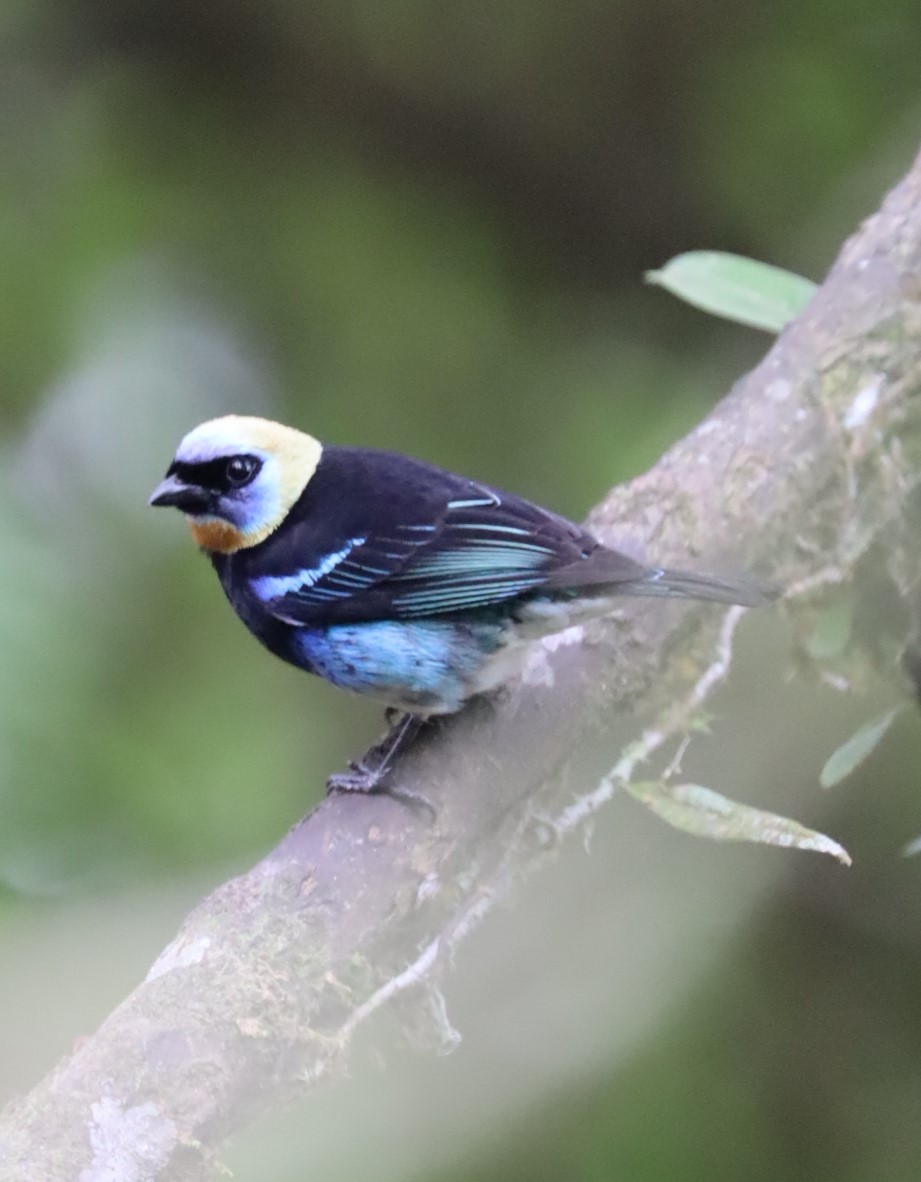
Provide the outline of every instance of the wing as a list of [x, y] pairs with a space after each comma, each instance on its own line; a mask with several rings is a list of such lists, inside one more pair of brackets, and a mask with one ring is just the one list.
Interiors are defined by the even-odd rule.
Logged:
[[[299, 520], [286, 544], [284, 572], [251, 575], [251, 587], [265, 608], [279, 619], [303, 626], [386, 618], [407, 619], [445, 614], [496, 604], [549, 584], [555, 587], [642, 578], [647, 568], [601, 546], [593, 536], [567, 520], [518, 497], [408, 459], [377, 452], [343, 448], [334, 450], [335, 474], [318, 469], [321, 485], [314, 492], [314, 503], [299, 507]], [[329, 538], [328, 493], [339, 486], [335, 545], [323, 548], [309, 538], [322, 505]]]

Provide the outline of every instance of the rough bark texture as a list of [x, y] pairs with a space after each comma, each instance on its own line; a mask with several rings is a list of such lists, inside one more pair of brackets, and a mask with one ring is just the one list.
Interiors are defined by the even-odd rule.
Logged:
[[[431, 801], [435, 817], [384, 796], [329, 798], [248, 873], [221, 886], [193, 912], [146, 979], [80, 1048], [0, 1118], [0, 1179], [36, 1182], [212, 1178], [222, 1140], [262, 1107], [294, 1098], [339, 1062], [357, 1025], [398, 993], [412, 990], [414, 1022], [426, 1018], [435, 1037], [451, 1040], [437, 985], [451, 949], [513, 881], [609, 795], [617, 776], [579, 797], [576, 777], [560, 777], [604, 716], [675, 733], [686, 718], [674, 703], [694, 704], [703, 671], [716, 668], [712, 645], [722, 614], [712, 606], [635, 602], [605, 624], [539, 645], [523, 682], [497, 703], [481, 703], [434, 729], [395, 769], [400, 783]], [[645, 476], [613, 491], [589, 522], [609, 542], [630, 540], [659, 561], [727, 571], [754, 568], [801, 589], [849, 579], [870, 547], [885, 541], [892, 581], [904, 590], [914, 573], [901, 564], [900, 527], [921, 466], [921, 163], [916, 166], [847, 245], [810, 307], [784, 332], [760, 366]], [[610, 764], [616, 763], [621, 745], [611, 740]]]

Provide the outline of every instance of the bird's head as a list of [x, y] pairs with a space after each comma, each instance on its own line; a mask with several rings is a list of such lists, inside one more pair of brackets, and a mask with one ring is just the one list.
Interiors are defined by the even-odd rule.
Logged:
[[194, 540], [206, 550], [229, 553], [260, 543], [280, 525], [314, 474], [322, 452], [322, 445], [310, 436], [287, 426], [259, 418], [230, 415], [202, 423], [183, 438], [165, 477], [148, 500], [152, 506], [174, 506], [186, 514]]

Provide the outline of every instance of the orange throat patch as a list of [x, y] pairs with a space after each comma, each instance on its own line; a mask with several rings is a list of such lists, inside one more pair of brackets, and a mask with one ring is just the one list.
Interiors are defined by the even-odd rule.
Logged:
[[252, 543], [251, 539], [230, 524], [215, 518], [211, 518], [200, 521], [189, 518], [189, 527], [193, 538], [200, 547], [207, 550], [227, 554], [232, 553]]

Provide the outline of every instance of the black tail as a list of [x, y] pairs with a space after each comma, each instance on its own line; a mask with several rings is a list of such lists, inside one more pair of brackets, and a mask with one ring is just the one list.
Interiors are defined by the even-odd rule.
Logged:
[[698, 599], [745, 606], [758, 606], [776, 599], [782, 594], [782, 588], [775, 584], [750, 578], [728, 578], [706, 574], [657, 568], [653, 568], [642, 578], [617, 585], [617, 593], [634, 596], [659, 596]]

